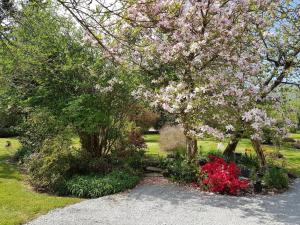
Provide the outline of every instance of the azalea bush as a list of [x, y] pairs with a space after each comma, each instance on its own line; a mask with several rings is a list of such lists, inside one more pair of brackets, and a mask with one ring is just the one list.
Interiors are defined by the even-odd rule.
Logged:
[[203, 189], [213, 192], [233, 195], [237, 195], [241, 189], [242, 190], [249, 188], [249, 181], [245, 179], [239, 179], [240, 171], [237, 165], [233, 162], [227, 163], [223, 158], [215, 156], [210, 155], [209, 158], [210, 161], [201, 167], [200, 172], [201, 184]]

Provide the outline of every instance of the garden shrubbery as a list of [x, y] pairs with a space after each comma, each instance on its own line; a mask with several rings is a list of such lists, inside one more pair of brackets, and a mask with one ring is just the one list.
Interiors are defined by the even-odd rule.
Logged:
[[266, 186], [272, 188], [274, 188], [279, 190], [288, 188], [289, 183], [289, 179], [287, 174], [286, 171], [281, 168], [272, 166], [268, 168], [263, 177], [263, 181]]
[[72, 153], [74, 150], [71, 146], [71, 142], [63, 137], [59, 135], [52, 139], [46, 140], [38, 152], [31, 154], [26, 161], [25, 166], [27, 169], [30, 183], [38, 190], [45, 191], [56, 192], [64, 183], [73, 163], [74, 159]]
[[[53, 114], [46, 109], [38, 109], [34, 111], [29, 113], [28, 113], [27, 117], [19, 124], [18, 128], [20, 135], [19, 139], [22, 145], [22, 148], [26, 148], [23, 151], [32, 152], [38, 152], [44, 143], [45, 140], [54, 138], [58, 133], [62, 133], [66, 129], [61, 122], [57, 120]], [[65, 136], [68, 133], [64, 133]], [[25, 156], [29, 154], [25, 154]]]
[[78, 175], [73, 177], [67, 181], [64, 186], [64, 194], [73, 195], [73, 196], [90, 198], [94, 198], [116, 193], [132, 188], [136, 186], [140, 179], [138, 175], [125, 171], [113, 171], [105, 175]]
[[243, 179], [243, 180], [239, 178], [240, 170], [234, 162], [227, 163], [224, 159], [219, 157], [210, 155], [209, 158], [210, 161], [201, 167], [200, 173], [200, 177], [201, 187], [206, 190], [213, 192], [228, 194], [235, 195], [242, 190], [247, 189], [249, 185], [249, 179]]
[[32, 150], [29, 148], [25, 146], [20, 146], [22, 147], [18, 148], [13, 157], [13, 161], [17, 162], [22, 164], [23, 163], [25, 162], [26, 158], [32, 154]]
[[225, 193], [235, 195], [239, 193], [243, 190], [247, 190], [247, 192], [252, 192], [257, 193], [261, 192], [266, 193], [271, 190], [271, 191], [275, 190], [279, 191], [288, 188], [289, 184], [289, 178], [285, 169], [275, 166], [270, 165], [265, 168], [260, 168], [258, 160], [255, 156], [252, 155], [236, 153], [236, 155], [231, 157], [219, 155], [220, 154], [208, 154], [208, 162], [200, 167], [200, 186], [204, 189], [214, 192]]
[[[188, 163], [184, 154], [177, 152], [170, 154], [165, 158], [161, 159], [160, 165], [165, 171], [164, 175], [175, 181], [190, 183], [197, 183], [202, 190], [224, 194], [237, 195], [248, 193], [257, 193], [261, 192], [266, 193], [275, 190], [279, 191], [288, 188], [289, 180], [287, 173], [282, 167], [270, 166], [264, 170], [259, 167], [259, 161], [254, 155], [237, 153], [231, 156], [225, 156], [219, 151], [209, 151], [206, 155], [201, 155], [197, 162], [193, 161]], [[258, 184], [260, 187], [256, 188]]]
[[70, 141], [66, 140], [62, 136], [58, 136], [50, 140], [46, 140], [40, 151], [32, 154], [26, 159], [25, 167], [28, 172], [30, 182], [34, 188], [40, 191], [56, 192], [60, 194], [91, 198], [119, 192], [135, 186], [139, 180], [139, 170], [141, 167], [143, 155], [143, 151], [129, 151], [122, 157], [114, 154], [109, 156], [98, 158], [83, 158], [80, 154], [81, 149], [76, 149], [72, 147]]
[[160, 165], [165, 171], [165, 175], [169, 177], [173, 180], [183, 182], [188, 182], [186, 183], [197, 181], [198, 177], [198, 168], [195, 162], [188, 162], [182, 154], [178, 153], [174, 154], [174, 155], [161, 160], [161, 165]]

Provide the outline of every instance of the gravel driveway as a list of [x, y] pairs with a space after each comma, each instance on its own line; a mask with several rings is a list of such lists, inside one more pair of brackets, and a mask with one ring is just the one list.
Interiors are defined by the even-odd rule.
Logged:
[[27, 225], [130, 225], [237, 225], [249, 225], [268, 224], [273, 225], [282, 224], [286, 225], [291, 224], [300, 224], [300, 181], [299, 178], [288, 192], [274, 196], [260, 196], [252, 198], [223, 196], [193, 191], [171, 184], [144, 184], [127, 193], [123, 193], [85, 201], [60, 209], [53, 210], [46, 215], [42, 216], [31, 222]]

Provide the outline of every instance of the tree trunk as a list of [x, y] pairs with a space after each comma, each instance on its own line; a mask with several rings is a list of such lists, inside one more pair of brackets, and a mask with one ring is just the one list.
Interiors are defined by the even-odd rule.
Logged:
[[82, 144], [82, 149], [91, 156], [94, 157], [100, 157], [102, 154], [102, 150], [100, 144], [100, 139], [99, 134], [95, 133], [91, 134], [83, 132], [80, 132], [79, 134], [80, 140], [81, 146]]
[[252, 145], [256, 153], [260, 163], [260, 165], [263, 169], [266, 165], [266, 161], [265, 156], [262, 149], [261, 144], [259, 140], [251, 139]]
[[233, 137], [228, 144], [223, 153], [223, 155], [230, 156], [232, 156], [233, 155], [235, 151], [237, 146], [240, 139], [241, 138]]
[[190, 161], [194, 159], [197, 153], [198, 149], [197, 144], [197, 140], [196, 138], [186, 137], [186, 141], [187, 157], [189, 161]]

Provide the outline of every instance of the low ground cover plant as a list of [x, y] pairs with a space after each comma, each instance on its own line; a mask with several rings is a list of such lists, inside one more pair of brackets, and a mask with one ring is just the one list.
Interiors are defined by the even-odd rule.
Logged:
[[116, 193], [135, 187], [140, 180], [140, 176], [131, 172], [125, 171], [113, 171], [105, 175], [78, 175], [73, 177], [67, 181], [64, 186], [64, 194], [71, 195], [79, 197], [91, 198], [95, 198]]

